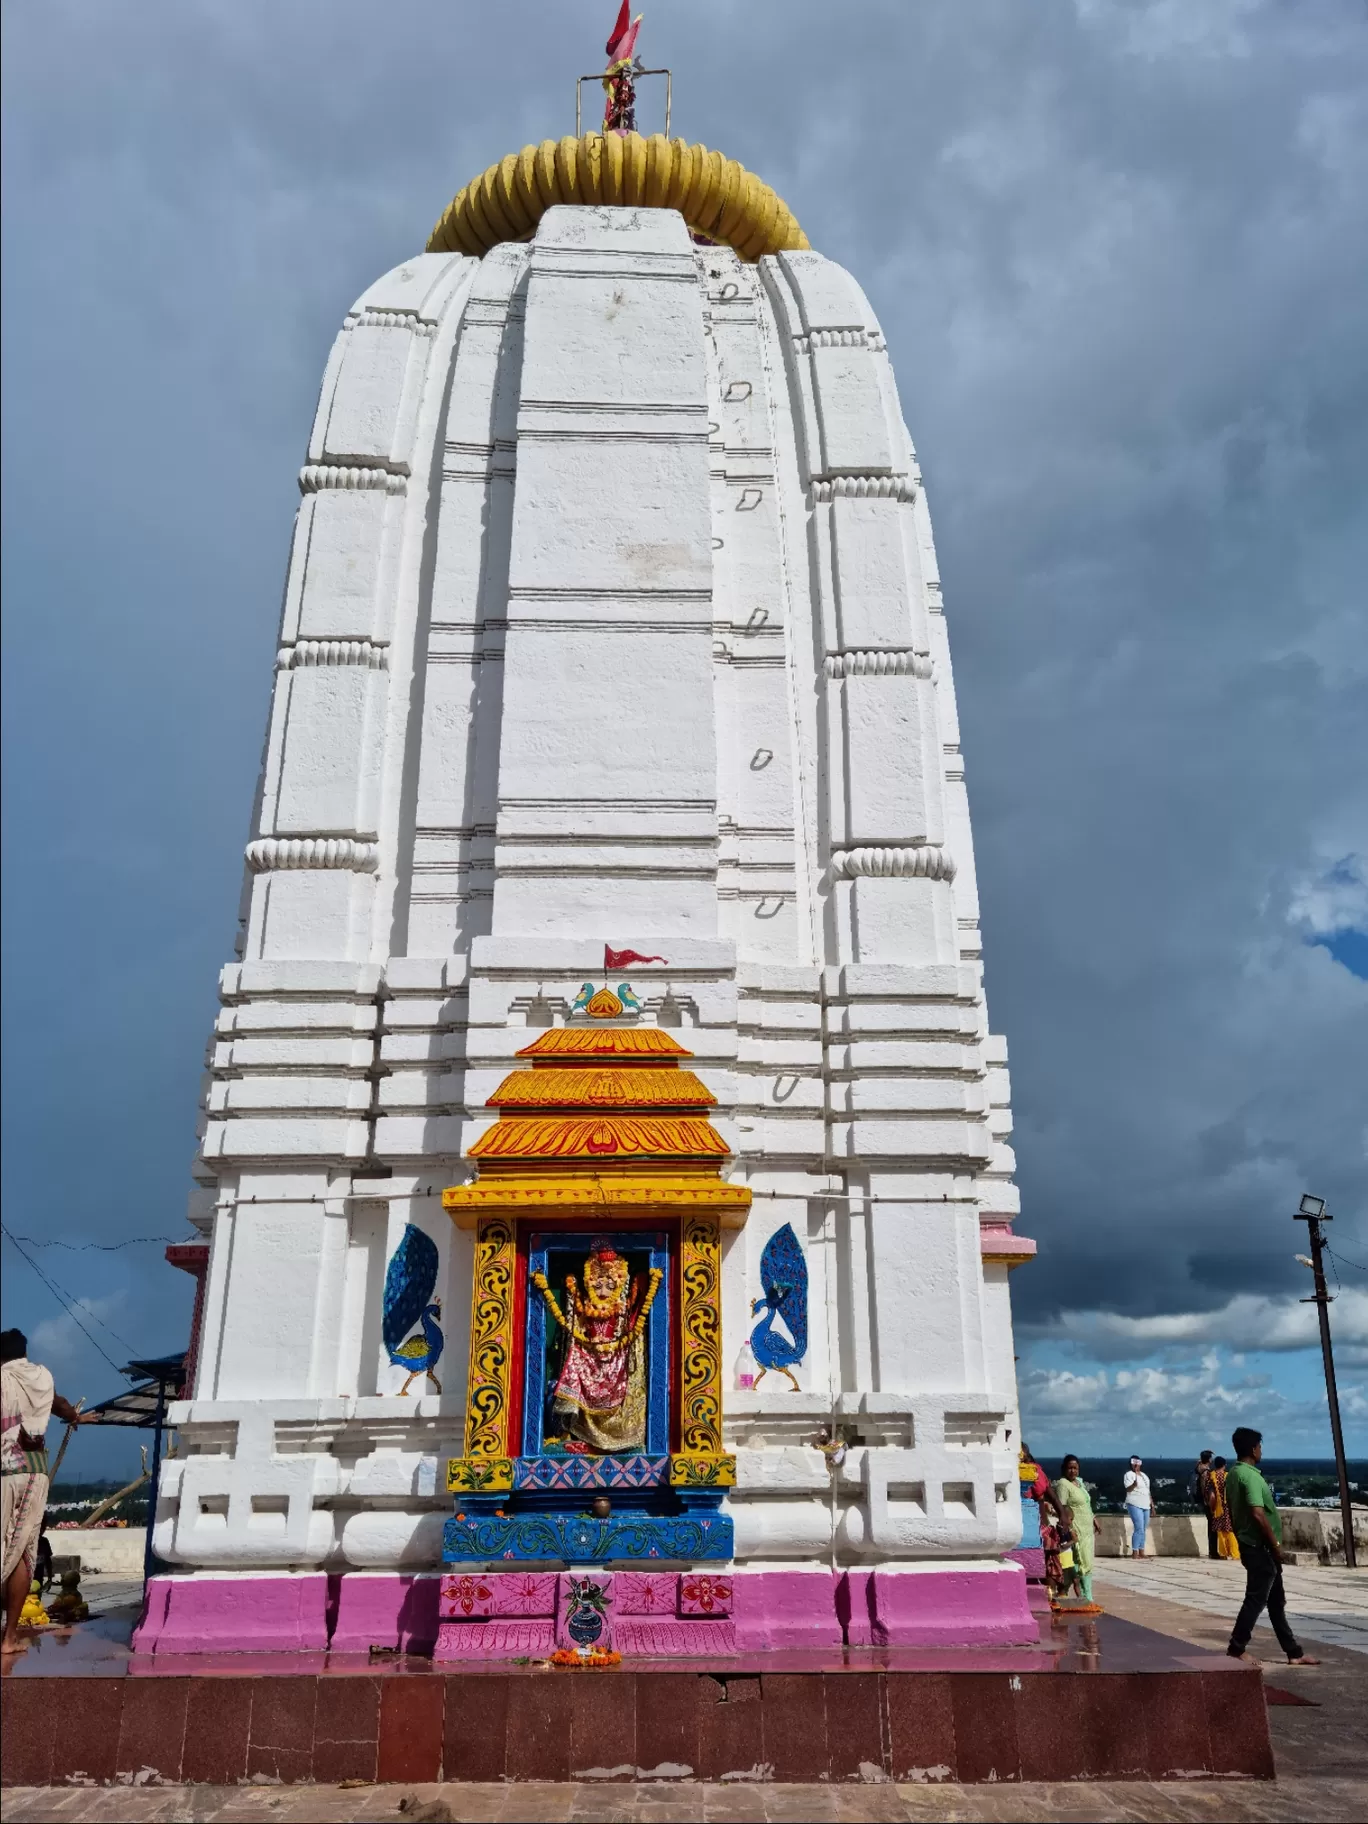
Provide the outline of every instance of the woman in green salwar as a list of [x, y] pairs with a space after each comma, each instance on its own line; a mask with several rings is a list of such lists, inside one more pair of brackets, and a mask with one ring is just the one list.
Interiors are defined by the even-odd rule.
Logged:
[[1100, 1527], [1094, 1515], [1089, 1494], [1082, 1480], [1079, 1460], [1071, 1454], [1062, 1461], [1059, 1480], [1053, 1485], [1056, 1502], [1072, 1528], [1074, 1565], [1079, 1591], [1085, 1601], [1092, 1603], [1092, 1576], [1094, 1565], [1094, 1538]]

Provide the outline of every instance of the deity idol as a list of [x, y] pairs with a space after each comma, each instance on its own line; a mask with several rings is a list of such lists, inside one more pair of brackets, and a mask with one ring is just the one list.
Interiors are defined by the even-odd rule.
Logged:
[[646, 1278], [631, 1275], [627, 1260], [606, 1243], [595, 1245], [584, 1264], [582, 1288], [573, 1274], [566, 1275], [564, 1307], [558, 1302], [543, 1273], [533, 1274], [533, 1282], [564, 1335], [564, 1353], [552, 1397], [552, 1411], [564, 1426], [564, 1437], [546, 1442], [563, 1444], [573, 1452], [606, 1453], [640, 1451], [645, 1447], [647, 1407], [646, 1360], [642, 1331], [663, 1274], [653, 1267]]

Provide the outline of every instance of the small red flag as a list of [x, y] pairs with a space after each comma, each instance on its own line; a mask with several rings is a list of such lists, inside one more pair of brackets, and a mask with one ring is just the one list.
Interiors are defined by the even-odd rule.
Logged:
[[667, 959], [660, 956], [650, 956], [642, 955], [630, 949], [616, 950], [605, 944], [604, 957], [604, 967], [606, 972], [626, 968], [634, 964], [666, 963]]
[[618, 48], [628, 31], [630, 24], [630, 0], [623, 0], [615, 25], [606, 46], [606, 53], [611, 62], [618, 56]]

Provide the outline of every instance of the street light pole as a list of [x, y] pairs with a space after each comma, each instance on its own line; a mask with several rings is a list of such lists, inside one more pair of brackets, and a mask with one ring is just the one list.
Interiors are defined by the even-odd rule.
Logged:
[[1307, 1221], [1315, 1288], [1314, 1298], [1300, 1301], [1317, 1303], [1321, 1342], [1340, 1497], [1346, 1566], [1356, 1568], [1356, 1553], [1353, 1532], [1353, 1520], [1335, 1374], [1328, 1311], [1329, 1295], [1323, 1268], [1324, 1237], [1321, 1226], [1323, 1222], [1333, 1219], [1321, 1199], [1305, 1194], [1295, 1220]]

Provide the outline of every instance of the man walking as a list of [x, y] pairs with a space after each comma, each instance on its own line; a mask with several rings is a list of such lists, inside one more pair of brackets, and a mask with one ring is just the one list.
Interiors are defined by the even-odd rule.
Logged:
[[3, 1472], [3, 1571], [5, 1614], [2, 1655], [7, 1659], [25, 1648], [18, 1635], [19, 1618], [32, 1582], [48, 1490], [48, 1462], [44, 1436], [53, 1413], [73, 1425], [84, 1422], [75, 1407], [55, 1392], [51, 1372], [26, 1358], [27, 1339], [16, 1329], [0, 1333], [0, 1468]]
[[1321, 1662], [1304, 1654], [1288, 1623], [1282, 1571], [1281, 1522], [1273, 1495], [1259, 1469], [1262, 1452], [1262, 1433], [1249, 1427], [1237, 1428], [1231, 1438], [1238, 1462], [1226, 1472], [1226, 1489], [1231, 1521], [1246, 1570], [1246, 1592], [1227, 1650], [1229, 1656], [1258, 1663], [1248, 1651], [1253, 1629], [1266, 1606], [1270, 1624], [1290, 1665], [1315, 1665]]

